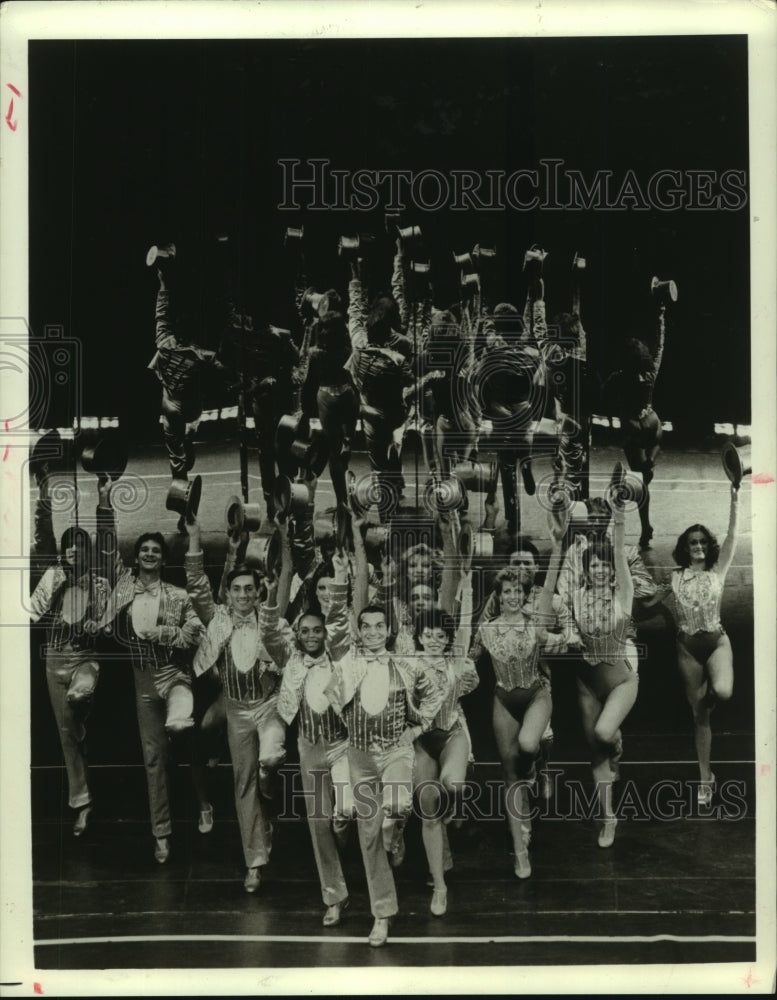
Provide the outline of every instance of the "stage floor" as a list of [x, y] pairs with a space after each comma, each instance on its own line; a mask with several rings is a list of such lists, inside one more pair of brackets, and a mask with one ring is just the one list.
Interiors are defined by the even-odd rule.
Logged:
[[[83, 839], [72, 838], [69, 810], [63, 808], [64, 774], [59, 767], [33, 771], [33, 839], [35, 965], [40, 969], [352, 967], [391, 966], [501, 966], [745, 962], [755, 961], [755, 779], [751, 738], [717, 735], [715, 767], [719, 790], [709, 810], [695, 806], [696, 765], [687, 758], [687, 738], [631, 736], [614, 797], [621, 817], [612, 849], [598, 848], [595, 819], [578, 818], [570, 795], [573, 784], [591, 792], [590, 770], [581, 760], [555, 760], [557, 793], [533, 824], [531, 879], [521, 881], [514, 876], [506, 819], [472, 815], [460, 829], [448, 828], [455, 866], [448, 875], [449, 907], [445, 917], [433, 918], [419, 820], [414, 816], [407, 830], [407, 856], [396, 877], [400, 907], [386, 948], [373, 950], [365, 942], [372, 922], [355, 829], [343, 857], [352, 903], [340, 927], [325, 931], [320, 922], [324, 911], [306, 821], [292, 816], [287, 796], [274, 803], [274, 848], [258, 894], [250, 896], [241, 888], [244, 871], [231, 787], [231, 770], [223, 765], [210, 771], [216, 823], [211, 834], [199, 835], [186, 767], [177, 768], [171, 859], [162, 867], [154, 862], [142, 766], [94, 768], [96, 817]], [[482, 789], [496, 788], [500, 769], [494, 764], [477, 764], [474, 779]], [[666, 818], [656, 818], [656, 801]]]

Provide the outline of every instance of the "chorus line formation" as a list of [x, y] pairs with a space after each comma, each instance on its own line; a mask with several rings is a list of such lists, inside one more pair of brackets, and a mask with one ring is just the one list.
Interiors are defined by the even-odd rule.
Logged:
[[[434, 916], [447, 911], [448, 825], [464, 822], [473, 747], [465, 707], [489, 657], [495, 677], [492, 719], [516, 878], [531, 877], [532, 800], [553, 794], [547, 768], [553, 737], [550, 662], [564, 657], [575, 674], [581, 722], [590, 749], [598, 845], [608, 849], [617, 835], [613, 791], [623, 750], [621, 726], [639, 696], [639, 658], [632, 609], [667, 602], [675, 619], [677, 662], [692, 715], [699, 768], [698, 806], [709, 807], [717, 788], [711, 768], [711, 712], [733, 692], [733, 649], [720, 619], [721, 595], [737, 542], [739, 486], [750, 473], [748, 447], [725, 446], [722, 463], [731, 482], [729, 526], [722, 544], [703, 524], [691, 524], [676, 540], [673, 571], [656, 581], [640, 554], [651, 546], [650, 489], [662, 435], [652, 401], [677, 288], [672, 280], [644, 280], [655, 317], [655, 344], [630, 339], [604, 388], [617, 405], [626, 467], [618, 461], [603, 496], [590, 496], [590, 418], [600, 388], [589, 366], [580, 303], [587, 261], [576, 253], [570, 263], [571, 310], [546, 316], [544, 248], [527, 249], [517, 284], [526, 287], [522, 308], [496, 297], [496, 248], [483, 246], [452, 254], [460, 277], [458, 302], [435, 301], [432, 265], [419, 227], [387, 215], [385, 233], [342, 236], [337, 249], [343, 287], [319, 290], [308, 283], [305, 228], [287, 228], [282, 251], [292, 268], [299, 329], [295, 334], [251, 313], [236, 291], [235, 243], [224, 233], [212, 240], [217, 345], [196, 343], [175, 243], [154, 245], [145, 261], [156, 280], [156, 352], [149, 366], [161, 382], [161, 422], [172, 478], [165, 502], [186, 539], [185, 590], [164, 580], [169, 541], [160, 529], [141, 532], [125, 564], [119, 552], [117, 517], [128, 451], [119, 434], [105, 434], [82, 449], [81, 465], [99, 484], [94, 533], [79, 524], [79, 509], [57, 544], [54, 527], [60, 445], [56, 430], [41, 435], [29, 462], [37, 483], [32, 621], [44, 628], [47, 684], [63, 750], [76, 838], [89, 826], [93, 803], [85, 752], [86, 722], [104, 661], [126, 662], [132, 671], [156, 862], [164, 865], [173, 850], [169, 766], [174, 743], [185, 746], [203, 835], [214, 827], [207, 766], [215, 735], [226, 726], [248, 893], [257, 893], [274, 841], [270, 810], [290, 731], [298, 734], [299, 772], [328, 928], [340, 923], [350, 902], [340, 853], [356, 825], [374, 922], [368, 944], [383, 946], [399, 906], [393, 872], [404, 860], [406, 823], [414, 813], [420, 818]], [[204, 373], [222, 380], [238, 407], [240, 493], [224, 498], [227, 555], [220, 580], [210, 580], [198, 515], [204, 480], [192, 472]], [[521, 513], [533, 496], [545, 512], [544, 554], [521, 532]], [[357, 477], [350, 464], [360, 420], [371, 472]], [[261, 500], [249, 496], [249, 450], [258, 449]], [[323, 510], [316, 485], [328, 465], [336, 504]], [[638, 548], [626, 546], [626, 517], [637, 511], [641, 530]], [[552, 460], [552, 476], [537, 484], [531, 463], [539, 453]], [[554, 432], [535, 441], [535, 431], [549, 412]], [[502, 514], [508, 545], [494, 545]]]

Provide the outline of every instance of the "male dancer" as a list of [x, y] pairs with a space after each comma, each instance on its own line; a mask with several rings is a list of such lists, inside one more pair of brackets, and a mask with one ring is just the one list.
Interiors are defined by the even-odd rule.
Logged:
[[391, 852], [391, 864], [396, 868], [404, 858], [404, 827], [411, 811], [413, 784], [414, 740], [431, 726], [445, 695], [444, 689], [436, 686], [417, 661], [393, 655], [385, 649], [389, 633], [384, 608], [367, 605], [359, 614], [357, 624], [361, 648], [354, 646], [336, 665], [325, 694], [335, 709], [343, 718], [349, 734], [348, 759], [356, 804], [359, 836], [374, 922], [368, 941], [373, 948], [386, 944], [390, 920], [398, 910], [395, 884], [386, 852]]

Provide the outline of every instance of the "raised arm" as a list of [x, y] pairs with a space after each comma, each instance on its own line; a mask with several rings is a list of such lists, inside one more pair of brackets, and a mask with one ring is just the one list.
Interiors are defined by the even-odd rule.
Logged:
[[336, 662], [346, 655], [350, 648], [351, 636], [347, 605], [348, 561], [346, 556], [336, 553], [332, 559], [334, 571], [334, 581], [330, 588], [330, 608], [326, 618], [327, 644], [327, 649], [332, 660]]
[[288, 608], [290, 598], [291, 584], [294, 573], [294, 566], [287, 525], [280, 525], [281, 547], [281, 564], [277, 592], [277, 602], [281, 615], [285, 614]]
[[352, 349], [359, 350], [367, 346], [367, 335], [366, 328], [367, 306], [366, 295], [361, 277], [360, 261], [352, 263], [352, 277], [349, 285], [348, 326]]
[[57, 547], [53, 527], [53, 519], [48, 476], [44, 474], [38, 477], [38, 495], [35, 506], [34, 519], [34, 554], [40, 566], [44, 566], [48, 563], [55, 561], [57, 556]]
[[398, 306], [402, 327], [405, 331], [408, 326], [408, 308], [405, 290], [405, 260], [401, 240], [399, 237], [396, 242], [396, 251], [393, 260], [393, 269], [391, 283], [392, 294]]
[[656, 349], [653, 357], [654, 367], [654, 380], [657, 379], [663, 356], [665, 341], [665, 313], [666, 307], [664, 303], [661, 303], [658, 310], [657, 329], [657, 340]]
[[458, 594], [459, 598], [459, 615], [458, 626], [454, 641], [454, 647], [462, 657], [466, 657], [471, 641], [472, 634], [473, 600], [472, 573], [471, 569], [461, 574]]
[[283, 670], [296, 648], [292, 630], [285, 621], [281, 625], [281, 612], [277, 601], [279, 584], [277, 579], [273, 579], [269, 584], [266, 602], [259, 607], [259, 624], [262, 644], [280, 672]]
[[358, 617], [361, 610], [370, 603], [369, 596], [369, 569], [362, 531], [362, 527], [365, 523], [363, 516], [352, 514], [354, 570], [352, 584], [352, 603], [354, 615]]
[[439, 605], [442, 610], [452, 615], [455, 610], [456, 594], [459, 587], [460, 571], [460, 562], [456, 542], [457, 538], [458, 516], [456, 512], [438, 514], [438, 520], [443, 543], [443, 567], [439, 592]]
[[732, 484], [731, 489], [730, 514], [727, 535], [721, 547], [720, 554], [716, 569], [721, 576], [725, 577], [731, 565], [735, 551], [738, 534], [739, 496], [739, 489]]
[[627, 614], [631, 614], [634, 592], [634, 587], [627, 557], [625, 541], [625, 510], [616, 502], [612, 507], [613, 533], [615, 568], [616, 594], [623, 610]]
[[187, 519], [186, 528], [188, 539], [188, 548], [184, 558], [187, 591], [194, 607], [201, 621], [207, 626], [214, 617], [216, 605], [214, 600], [210, 583], [204, 569], [204, 556], [201, 544], [201, 531], [199, 523], [195, 516], [190, 524]]

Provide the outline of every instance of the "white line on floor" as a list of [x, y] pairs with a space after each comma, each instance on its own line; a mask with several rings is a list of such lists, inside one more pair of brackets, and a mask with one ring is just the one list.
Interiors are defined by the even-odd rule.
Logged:
[[[495, 936], [388, 937], [391, 943], [426, 946], [432, 944], [498, 944], [555, 943], [559, 942], [576, 943], [652, 943], [666, 941], [689, 943], [755, 943], [755, 936], [739, 936], [717, 935], [695, 936], [660, 934], [648, 935], [597, 936], [593, 935]], [[35, 946], [53, 946], [99, 944], [171, 942], [214, 942], [218, 941], [241, 943], [312, 943], [364, 944], [367, 936], [281, 935], [159, 935], [129, 936], [120, 936], [45, 939], [33, 941]]]

